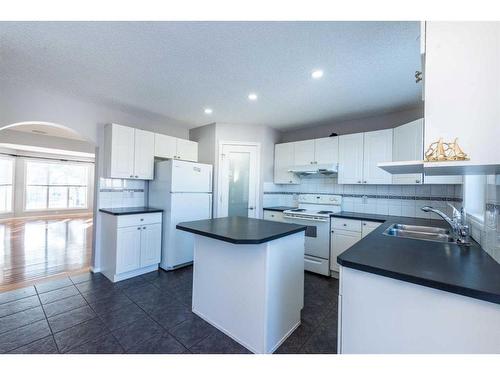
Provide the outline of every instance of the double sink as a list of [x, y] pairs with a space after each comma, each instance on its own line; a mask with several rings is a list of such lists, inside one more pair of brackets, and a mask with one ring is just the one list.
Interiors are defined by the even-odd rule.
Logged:
[[400, 224], [393, 224], [385, 230], [383, 234], [389, 236], [402, 238], [406, 238], [430, 241], [448, 243], [456, 243], [456, 240], [449, 230], [442, 228], [423, 226]]

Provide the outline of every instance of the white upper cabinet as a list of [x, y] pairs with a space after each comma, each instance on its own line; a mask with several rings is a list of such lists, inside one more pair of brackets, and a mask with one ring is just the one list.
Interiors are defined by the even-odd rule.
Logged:
[[294, 166], [294, 142], [289, 143], [275, 144], [274, 165], [274, 184], [296, 184], [300, 183], [300, 179], [293, 173], [289, 172], [289, 169]]
[[110, 124], [105, 126], [104, 157], [104, 162], [105, 176], [112, 178], [143, 179], [153, 179], [153, 165], [154, 133], [141, 130], [116, 124]]
[[134, 174], [134, 178], [146, 180], [152, 180], [154, 173], [154, 155], [152, 150], [154, 149], [154, 133], [138, 129], [135, 129], [135, 133]]
[[384, 161], [392, 160], [393, 129], [382, 130], [369, 132], [364, 133], [364, 138], [363, 173], [363, 184], [392, 184], [392, 175], [378, 167], [377, 164]]
[[193, 141], [177, 138], [177, 148], [176, 146], [177, 153], [177, 159], [198, 162], [198, 143]]
[[161, 134], [155, 134], [154, 156], [164, 158], [176, 159], [190, 161], [198, 161], [198, 143], [193, 141], [177, 138]]
[[338, 164], [339, 146], [339, 137], [328, 137], [324, 138], [314, 139], [315, 157], [315, 162], [318, 164]]
[[[419, 119], [394, 128], [393, 135], [393, 154], [392, 161], [410, 161], [423, 160], [423, 119]], [[393, 175], [393, 184], [419, 184], [423, 183], [423, 177], [421, 173], [414, 174], [397, 174]]]
[[357, 133], [355, 134], [343, 135], [339, 136], [339, 159], [338, 184], [360, 184], [363, 180], [363, 133]]
[[315, 160], [315, 139], [311, 140], [308, 140], [296, 142], [293, 142], [294, 146], [294, 162], [297, 166], [301, 165], [314, 164]]
[[177, 148], [177, 138], [170, 136], [162, 134], [155, 134], [154, 157], [168, 158], [172, 159], [176, 156]]
[[[457, 137], [460, 146], [470, 157], [469, 161], [447, 162], [445, 166], [454, 167], [461, 164], [470, 167], [471, 174], [475, 174], [472, 165], [483, 166], [500, 165], [500, 155], [498, 143], [500, 136], [499, 115], [500, 91], [500, 22], [435, 22], [429, 21], [425, 27], [425, 97], [425, 148], [442, 137], [445, 142], [453, 142]], [[491, 174], [496, 174], [496, 169], [490, 167]], [[434, 164], [429, 164], [430, 171]]]

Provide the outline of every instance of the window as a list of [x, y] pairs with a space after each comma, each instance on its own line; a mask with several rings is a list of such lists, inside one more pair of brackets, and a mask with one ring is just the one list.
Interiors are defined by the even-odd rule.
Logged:
[[486, 195], [486, 176], [482, 175], [465, 175], [464, 178], [464, 206], [468, 216], [469, 215], [472, 216], [477, 222], [482, 223], [484, 220], [485, 209]]
[[13, 187], [14, 165], [14, 158], [7, 156], [0, 156], [0, 213], [7, 213], [12, 212], [12, 195]]
[[88, 194], [89, 172], [90, 164], [66, 162], [44, 162], [27, 160], [26, 165], [26, 177], [25, 210], [53, 210], [76, 209], [84, 209], [88, 208]]

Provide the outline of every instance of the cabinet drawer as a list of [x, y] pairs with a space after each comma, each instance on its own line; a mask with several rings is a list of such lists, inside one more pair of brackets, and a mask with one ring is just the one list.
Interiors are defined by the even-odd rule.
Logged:
[[335, 216], [332, 220], [332, 228], [336, 229], [340, 229], [350, 231], [361, 232], [361, 222], [362, 221], [358, 220], [339, 218], [335, 218]]
[[283, 214], [282, 212], [276, 211], [264, 210], [264, 220], [281, 221], [283, 221]]
[[162, 219], [162, 212], [156, 213], [139, 214], [129, 215], [122, 215], [117, 217], [117, 227], [121, 227], [136, 226], [148, 224], [161, 223]]

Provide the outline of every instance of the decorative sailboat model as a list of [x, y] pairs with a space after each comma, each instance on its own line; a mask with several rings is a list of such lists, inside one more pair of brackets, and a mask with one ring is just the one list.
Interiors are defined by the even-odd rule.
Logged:
[[458, 144], [458, 138], [455, 138], [454, 142], [448, 143], [444, 142], [441, 137], [437, 142], [433, 142], [429, 147], [425, 153], [425, 162], [454, 161], [461, 161], [470, 160], [467, 154], [462, 150]]

